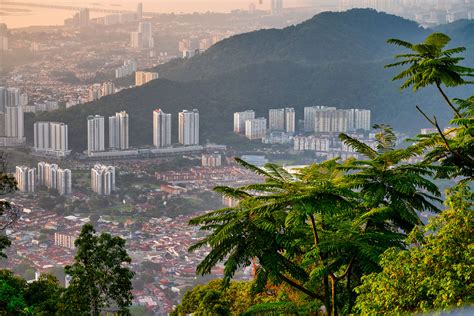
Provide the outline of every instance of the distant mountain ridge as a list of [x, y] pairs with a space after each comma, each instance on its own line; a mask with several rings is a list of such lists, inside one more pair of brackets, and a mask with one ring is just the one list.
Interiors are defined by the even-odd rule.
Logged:
[[[69, 138], [70, 146], [75, 150], [83, 150], [86, 146], [86, 117], [91, 114], [112, 115], [117, 111], [126, 110], [130, 116], [130, 146], [141, 146], [152, 144], [152, 111], [158, 107], [172, 114], [173, 138], [177, 139], [177, 113], [183, 109], [199, 108], [201, 116], [201, 140], [220, 142], [225, 141], [232, 133], [232, 112], [248, 109], [255, 109], [258, 115], [268, 115], [268, 108], [291, 106], [297, 111], [297, 118], [302, 119], [304, 105], [328, 105], [344, 108], [358, 107], [372, 109], [373, 123], [391, 123], [396, 129], [413, 131], [426, 126], [425, 122], [415, 110], [415, 105], [419, 104], [431, 113], [436, 112], [441, 119], [448, 112], [434, 90], [427, 89], [414, 94], [410, 91], [399, 92], [399, 83], [393, 83], [391, 79], [397, 70], [384, 69], [384, 65], [392, 61], [394, 53], [401, 52], [398, 48], [386, 44], [387, 38], [399, 38], [415, 42], [420, 41], [431, 32], [420, 27], [414, 22], [398, 17], [370, 10], [357, 9], [338, 13], [328, 12], [319, 14], [306, 22], [279, 30], [274, 29], [257, 31], [232, 37], [218, 43], [201, 55], [188, 60], [178, 59], [156, 68], [162, 78], [140, 87], [131, 88], [88, 104], [49, 113], [42, 113], [27, 121], [27, 132], [32, 133], [31, 123], [35, 120], [58, 120], [67, 123], [71, 134], [81, 136]], [[474, 57], [474, 42], [461, 42], [471, 38], [470, 27], [474, 27], [474, 22], [439, 27], [440, 32], [444, 30], [464, 46], [468, 46], [468, 62]], [[469, 91], [465, 89], [454, 92], [449, 88], [448, 93], [454, 97], [466, 95]]]

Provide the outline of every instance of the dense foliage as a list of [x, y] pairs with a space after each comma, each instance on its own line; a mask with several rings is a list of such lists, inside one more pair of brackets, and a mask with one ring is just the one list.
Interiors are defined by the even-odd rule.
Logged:
[[[386, 38], [396, 36], [415, 41], [424, 37], [428, 32], [410, 21], [393, 16], [369, 10], [353, 10], [343, 13], [326, 13], [318, 15], [306, 22], [280, 30], [264, 30], [236, 36], [222, 41], [201, 56], [187, 60], [178, 60], [159, 67], [160, 79], [143, 86], [125, 90], [92, 103], [48, 113], [39, 114], [35, 117], [28, 117], [25, 130], [32, 133], [33, 120], [63, 121], [68, 124], [71, 132], [78, 135], [86, 135], [86, 117], [91, 114], [112, 115], [117, 111], [126, 110], [130, 116], [130, 136], [131, 146], [152, 145], [152, 111], [159, 107], [177, 119], [178, 110], [196, 108], [200, 110], [201, 120], [201, 140], [227, 143], [232, 131], [232, 112], [255, 108], [257, 116], [267, 116], [269, 108], [294, 106], [298, 116], [302, 119], [303, 107], [320, 104], [345, 108], [359, 107], [371, 109], [373, 121], [389, 123], [401, 130], [413, 130], [425, 123], [421, 116], [412, 115], [411, 106], [419, 103], [428, 104], [443, 117], [449, 112], [429, 90], [416, 95], [400, 94], [390, 79], [396, 73], [382, 69], [392, 55], [400, 50], [384, 44]], [[470, 38], [465, 40], [466, 45], [473, 45], [472, 35], [465, 32], [468, 26], [458, 25], [447, 30], [455, 37]], [[86, 137], [70, 137], [69, 144], [72, 149], [82, 152], [86, 147]], [[172, 124], [173, 135], [177, 135], [177, 124]], [[467, 97], [467, 91], [462, 91], [461, 97]], [[473, 49], [466, 57], [472, 56]], [[25, 135], [31, 140], [33, 135]]]
[[413, 230], [408, 240], [413, 247], [406, 250], [391, 249], [382, 254], [381, 261], [382, 272], [362, 277], [362, 285], [355, 290], [358, 294], [356, 309], [363, 314], [380, 314], [404, 312], [427, 311], [459, 306], [474, 299], [474, 269], [472, 262], [474, 255], [474, 233], [473, 192], [464, 185], [453, 189], [446, 203], [449, 208], [436, 217], [432, 218], [427, 226]]
[[119, 237], [112, 237], [109, 233], [104, 233], [97, 235], [91, 224], [84, 225], [80, 234], [75, 243], [77, 250], [74, 263], [70, 266], [66, 266], [65, 271], [71, 278], [70, 284], [65, 293], [65, 311], [80, 314], [84, 314], [99, 315], [101, 310], [106, 307], [117, 307], [122, 313], [127, 314], [133, 298], [131, 291], [132, 289], [132, 279], [134, 274], [127, 265], [132, 261], [125, 249], [125, 240]]
[[60, 297], [63, 290], [60, 286], [59, 281], [51, 275], [41, 275], [38, 280], [28, 283], [23, 279], [14, 275], [11, 271], [5, 270], [0, 270], [0, 313], [10, 315], [55, 315], [59, 310], [61, 304]]
[[[228, 284], [237, 269], [252, 263], [257, 267], [253, 287], [256, 292], [263, 291], [270, 285], [285, 284], [300, 292], [300, 300], [316, 302], [315, 307], [324, 308], [329, 315], [353, 313], [355, 298], [357, 311], [365, 314], [411, 312], [443, 308], [472, 301], [472, 255], [472, 195], [471, 191], [473, 151], [473, 117], [474, 105], [471, 98], [451, 101], [444, 90], [447, 87], [470, 84], [464, 78], [474, 75], [474, 69], [457, 65], [464, 58], [456, 56], [466, 50], [462, 47], [444, 50], [450, 39], [446, 34], [434, 33], [419, 44], [393, 39], [388, 42], [411, 49], [412, 53], [396, 55], [403, 60], [387, 67], [410, 65], [393, 79], [405, 79], [402, 89], [413, 86], [415, 90], [434, 84], [453, 113], [452, 128], [442, 130], [436, 117], [431, 118], [418, 107], [425, 119], [435, 127], [437, 132], [427, 135], [421, 135], [407, 148], [395, 148], [396, 138], [390, 127], [383, 125], [373, 126], [377, 129], [375, 149], [345, 134], [340, 135], [341, 140], [367, 158], [361, 160], [351, 159], [344, 162], [332, 160], [310, 166], [292, 173], [272, 163], [260, 168], [238, 160], [245, 167], [265, 177], [264, 182], [238, 188], [217, 187], [216, 191], [240, 201], [236, 207], [217, 210], [194, 218], [190, 222], [210, 234], [191, 247], [191, 251], [204, 246], [211, 246], [211, 251], [197, 267], [197, 273], [206, 274], [217, 264], [223, 260], [225, 268], [224, 287]], [[436, 203], [441, 201], [439, 189], [430, 179], [436, 178], [455, 178], [458, 182], [451, 191], [447, 202], [449, 209], [434, 217], [425, 229], [419, 216], [419, 212], [439, 213]], [[293, 300], [253, 305], [246, 313], [257, 314], [267, 312], [304, 313]], [[424, 157], [421, 162], [413, 163], [410, 159]]]

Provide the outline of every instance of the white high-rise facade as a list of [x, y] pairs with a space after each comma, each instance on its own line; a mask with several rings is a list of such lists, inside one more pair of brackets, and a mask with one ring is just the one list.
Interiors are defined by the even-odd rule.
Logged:
[[156, 109], [153, 113], [153, 143], [156, 148], [165, 148], [171, 146], [171, 114], [165, 113], [160, 109]]
[[179, 143], [186, 146], [193, 145], [199, 145], [199, 113], [197, 109], [190, 111], [184, 110], [181, 112], [179, 112], [179, 124], [178, 129]]
[[129, 117], [125, 110], [117, 113], [113, 116], [109, 117], [109, 147], [112, 149], [119, 149], [123, 150], [129, 148]]
[[254, 119], [255, 117], [255, 112], [252, 110], [246, 110], [248, 111], [239, 112], [235, 112], [234, 115], [234, 133], [245, 133], [245, 122], [248, 120]]
[[98, 164], [91, 169], [91, 187], [92, 191], [100, 195], [110, 195], [115, 189], [115, 167]]
[[17, 88], [10, 88], [0, 87], [0, 112], [5, 112], [5, 107], [9, 106], [13, 107], [16, 106], [21, 105], [20, 99], [21, 97], [20, 90]]
[[101, 97], [113, 94], [115, 91], [115, 86], [113, 82], [106, 82], [102, 84], [102, 86], [100, 96]]
[[265, 118], [257, 118], [255, 119], [247, 120], [245, 123], [246, 126], [245, 131], [245, 136], [249, 139], [255, 139], [264, 138], [266, 135], [267, 123], [267, 119]]
[[72, 190], [71, 174], [71, 170], [67, 169], [58, 169], [57, 174], [57, 189], [60, 195], [67, 195], [71, 194]]
[[370, 130], [370, 120], [371, 114], [370, 110], [356, 109], [337, 109], [333, 107], [315, 106], [317, 107], [304, 107], [304, 127], [305, 131], [311, 131], [319, 133], [338, 133], [352, 131], [359, 129]]
[[98, 115], [92, 116], [92, 115], [87, 118], [88, 143], [88, 155], [92, 152], [99, 152], [105, 150], [104, 133], [105, 128], [104, 125], [104, 117]]
[[285, 110], [283, 109], [270, 109], [269, 112], [269, 130], [272, 131], [281, 131], [285, 130]]
[[288, 133], [294, 133], [296, 129], [295, 125], [296, 123], [295, 111], [294, 108], [285, 108], [285, 131]]
[[69, 154], [71, 152], [68, 148], [68, 127], [66, 124], [58, 122], [35, 122], [34, 125], [34, 150], [37, 152], [49, 154], [53, 155], [57, 157], [63, 157]]
[[370, 130], [371, 128], [371, 112], [370, 110], [360, 109], [354, 109], [354, 118], [353, 129], [356, 130], [361, 129], [366, 130]]
[[153, 48], [154, 46], [152, 27], [152, 26], [151, 22], [140, 22], [139, 25], [138, 30], [142, 35], [142, 47], [145, 48]]
[[16, 166], [15, 178], [17, 183], [17, 186], [20, 192], [30, 193], [34, 193], [35, 192], [36, 182], [36, 172], [35, 168], [29, 168], [25, 166]]

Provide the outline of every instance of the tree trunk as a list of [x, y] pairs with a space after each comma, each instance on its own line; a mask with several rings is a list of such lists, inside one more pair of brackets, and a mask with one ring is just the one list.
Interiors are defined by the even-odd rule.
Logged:
[[324, 297], [325, 301], [324, 301], [326, 309], [327, 315], [331, 316], [331, 305], [329, 289], [329, 280], [328, 275], [324, 275], [323, 277], [324, 293]]
[[336, 296], [336, 283], [337, 281], [335, 277], [331, 276], [331, 289], [332, 303], [331, 301], [332, 309], [332, 314], [333, 316], [337, 316]]

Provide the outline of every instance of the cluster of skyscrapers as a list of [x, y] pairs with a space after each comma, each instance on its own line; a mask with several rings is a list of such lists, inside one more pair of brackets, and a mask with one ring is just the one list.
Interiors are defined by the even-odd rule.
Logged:
[[136, 86], [140, 86], [145, 84], [151, 81], [159, 78], [159, 74], [155, 72], [151, 72], [137, 71], [135, 74], [135, 84]]
[[[109, 117], [109, 148], [113, 150], [124, 150], [129, 148], [129, 117], [125, 110], [117, 113], [113, 116]], [[92, 152], [98, 152], [105, 151], [105, 121], [103, 116], [97, 115], [90, 115], [87, 119], [87, 124], [88, 146], [87, 151], [89, 155]]]
[[52, 164], [44, 162], [39, 162], [37, 168], [31, 168], [24, 166], [17, 166], [15, 176], [18, 188], [21, 192], [34, 193], [38, 185], [51, 189], [57, 190], [60, 195], [70, 195], [72, 190], [71, 188], [72, 184], [71, 179], [71, 170], [59, 168], [57, 164]]
[[124, 61], [123, 65], [115, 69], [115, 78], [120, 78], [128, 76], [133, 74], [137, 69], [137, 62], [134, 60], [127, 60], [125, 61]]
[[[325, 133], [337, 133], [361, 130], [370, 130], [371, 113], [370, 110], [358, 109], [338, 109], [334, 107], [316, 106], [304, 107], [304, 132]], [[266, 118], [255, 118], [255, 111], [249, 110], [234, 113], [234, 133], [243, 134], [250, 139], [266, 138], [267, 132], [280, 132], [288, 135], [292, 135], [297, 131], [296, 120], [296, 114], [294, 108], [269, 109], [268, 122]]]
[[[20, 94], [20, 90], [17, 88], [10, 88], [0, 87], [0, 146], [13, 146], [22, 144], [25, 140], [24, 135], [24, 111], [23, 107], [27, 103], [27, 96]], [[26, 103], [25, 102], [25, 96], [26, 98]]]
[[[185, 110], [178, 113], [178, 140], [181, 145], [190, 146], [199, 145], [199, 111], [195, 109], [191, 111]], [[153, 143], [156, 148], [165, 148], [171, 146], [171, 114], [165, 113], [160, 109], [156, 109], [153, 113]]]
[[268, 129], [267, 126], [267, 119], [262, 117], [260, 118], [255, 118], [255, 113], [253, 110], [249, 110], [234, 113], [234, 132], [240, 134], [245, 134], [246, 137], [250, 139], [257, 139], [266, 137], [267, 130], [274, 131], [285, 132], [291, 134], [295, 133], [295, 113], [294, 108], [282, 108], [280, 109], [270, 109], [269, 112]]
[[138, 31], [132, 32], [131, 34], [131, 38], [130, 42], [132, 48], [141, 49], [149, 49], [154, 47], [154, 43], [152, 30], [152, 26], [151, 22], [145, 21], [147, 22], [140, 22], [138, 26]]
[[96, 164], [91, 170], [91, 187], [92, 191], [100, 195], [109, 195], [116, 189], [115, 172], [115, 166], [108, 166], [100, 164]]
[[371, 111], [362, 109], [338, 109], [334, 107], [318, 106], [304, 107], [304, 132], [328, 133], [333, 132], [338, 133], [359, 130], [370, 130], [371, 126], [370, 122], [371, 120]]

